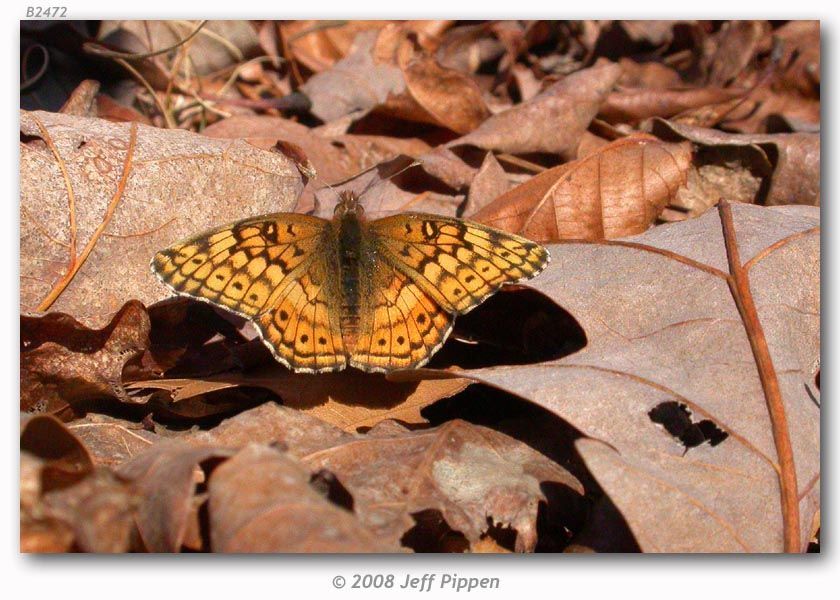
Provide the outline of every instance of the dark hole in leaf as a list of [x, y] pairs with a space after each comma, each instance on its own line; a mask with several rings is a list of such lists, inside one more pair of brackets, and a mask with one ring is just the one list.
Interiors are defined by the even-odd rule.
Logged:
[[429, 509], [411, 514], [416, 524], [404, 534], [400, 541], [403, 546], [410, 548], [416, 552], [466, 552], [469, 548], [469, 542], [463, 534], [452, 529], [443, 518], [439, 510]]
[[691, 419], [691, 412], [684, 404], [673, 401], [661, 403], [649, 411], [648, 415], [653, 422], [660, 424], [675, 438], [685, 446], [686, 450], [700, 445], [707, 441], [712, 446], [716, 446], [726, 439], [729, 434], [722, 430], [713, 422], [707, 419], [695, 422]]
[[352, 512], [354, 509], [354, 501], [351, 493], [347, 490], [334, 473], [325, 469], [321, 469], [311, 475], [310, 481], [310, 485], [321, 495], [333, 503]]

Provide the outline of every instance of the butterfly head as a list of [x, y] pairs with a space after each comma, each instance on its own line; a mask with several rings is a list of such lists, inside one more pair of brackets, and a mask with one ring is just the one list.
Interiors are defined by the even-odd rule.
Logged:
[[353, 215], [359, 218], [363, 217], [364, 209], [355, 193], [346, 190], [339, 193], [339, 201], [334, 210], [334, 216], [341, 217], [348, 215]]

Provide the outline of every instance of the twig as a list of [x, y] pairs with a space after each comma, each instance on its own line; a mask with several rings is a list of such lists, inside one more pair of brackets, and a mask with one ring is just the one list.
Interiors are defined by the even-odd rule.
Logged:
[[34, 75], [25, 79], [20, 85], [20, 93], [23, 93], [37, 83], [47, 71], [49, 64], [49, 53], [43, 45], [39, 44], [35, 44], [27, 48], [24, 52], [21, 58], [21, 76], [27, 77], [28, 64], [32, 51], [37, 48], [41, 51], [44, 57], [40, 68]]
[[800, 520], [796, 474], [792, 447], [784, 404], [777, 375], [750, 288], [748, 273], [741, 262], [730, 204], [721, 200], [719, 208], [730, 273], [727, 280], [732, 295], [742, 319], [757, 367], [768, 410], [779, 463], [777, 471], [780, 485], [784, 536], [784, 548], [786, 552], [800, 552]]
[[176, 49], [196, 36], [199, 32], [209, 21], [204, 20], [187, 36], [171, 46], [159, 50], [142, 53], [127, 53], [110, 50], [99, 44], [94, 42], [86, 42], [82, 47], [85, 52], [108, 58], [128, 60], [139, 60], [164, 54]]
[[121, 58], [116, 58], [115, 61], [121, 65], [133, 75], [146, 89], [151, 95], [153, 101], [163, 116], [168, 129], [173, 129], [177, 127], [170, 113], [158, 97], [155, 91], [146, 79], [128, 62]]
[[548, 170], [547, 168], [532, 162], [507, 153], [501, 153], [496, 156], [497, 159], [532, 172], [539, 173]]
[[323, 21], [319, 21], [311, 26], [294, 34], [288, 38], [289, 43], [298, 39], [315, 32], [328, 29], [340, 27], [348, 24], [348, 20], [325, 20]]
[[68, 271], [72, 270], [75, 266], [76, 257], [77, 235], [76, 213], [75, 206], [75, 195], [65, 162], [61, 157], [48, 131], [38, 118], [33, 117], [44, 141], [55, 157], [62, 174], [68, 194], [68, 205], [70, 236], [69, 244], [67, 245], [70, 258], [68, 266]]
[[70, 283], [86, 261], [99, 239], [110, 222], [124, 192], [131, 169], [137, 134], [137, 123], [132, 121], [130, 129], [130, 139], [124, 163], [122, 175], [116, 190], [109, 203], [102, 221], [97, 227], [79, 257], [75, 259], [75, 233], [72, 237], [74, 252], [74, 257], [68, 270], [65, 274], [54, 286], [48, 295], [37, 307], [36, 311], [44, 311], [48, 310]]

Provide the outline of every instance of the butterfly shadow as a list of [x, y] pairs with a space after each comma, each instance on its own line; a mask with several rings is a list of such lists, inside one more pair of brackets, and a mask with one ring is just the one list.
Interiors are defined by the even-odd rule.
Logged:
[[453, 379], [445, 373], [453, 369], [469, 369], [536, 363], [556, 359], [577, 351], [586, 345], [586, 336], [578, 322], [567, 312], [541, 293], [527, 287], [509, 286], [490, 298], [470, 313], [457, 317], [452, 334], [441, 349], [421, 371], [403, 371], [389, 374], [369, 373], [350, 368], [340, 372], [317, 374], [297, 373], [276, 362], [248, 320], [208, 304], [185, 298], [165, 301], [149, 307], [152, 323], [151, 346], [144, 361], [155, 365], [162, 378], [148, 383], [159, 390], [171, 382], [170, 396], [184, 407], [197, 404], [231, 407], [225, 398], [233, 393], [239, 398], [248, 389], [271, 391], [285, 405], [301, 409], [336, 404], [380, 411], [408, 404], [426, 405], [457, 393], [467, 385], [467, 381]]

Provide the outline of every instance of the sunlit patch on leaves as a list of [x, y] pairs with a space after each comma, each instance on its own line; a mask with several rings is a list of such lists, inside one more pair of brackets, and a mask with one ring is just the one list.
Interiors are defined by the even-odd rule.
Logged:
[[685, 404], [672, 401], [668, 401], [659, 404], [649, 411], [648, 415], [653, 422], [662, 425], [666, 431], [681, 443], [687, 450], [708, 442], [713, 448], [729, 437], [728, 433], [721, 429], [712, 421], [708, 419], [693, 421], [691, 412]]

